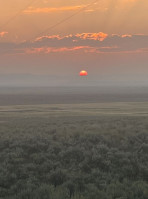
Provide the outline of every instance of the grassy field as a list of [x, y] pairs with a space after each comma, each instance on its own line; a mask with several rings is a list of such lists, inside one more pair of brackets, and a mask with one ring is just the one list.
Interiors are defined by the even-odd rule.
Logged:
[[4, 106], [0, 106], [0, 112], [2, 117], [2, 115], [9, 116], [18, 116], [16, 115], [21, 114], [20, 116], [30, 115], [32, 117], [38, 116], [40, 117], [44, 115], [45, 116], [53, 116], [53, 117], [57, 116], [61, 117], [62, 116], [98, 116], [107, 115], [105, 116], [112, 115], [125, 115], [136, 116], [140, 115], [144, 116], [148, 116], [148, 102], [115, 102], [113, 103], [94, 103], [74, 104], [64, 104], [34, 105], [24, 105]]
[[[127, 120], [127, 125], [131, 120], [135, 120], [135, 124], [147, 120], [148, 116], [148, 102], [141, 103], [143, 102], [123, 102], [125, 103], [119, 102], [115, 102], [113, 103], [96, 103], [74, 104], [66, 104], [32, 105], [24, 105], [4, 106], [0, 106], [0, 122], [1, 126], [0, 131], [3, 135], [3, 129], [5, 129], [5, 134], [11, 130], [13, 132], [16, 128], [20, 129], [21, 128], [23, 132], [27, 132], [26, 128], [30, 133], [30, 129], [34, 131], [38, 128], [44, 132], [44, 128], [53, 129], [57, 129], [61, 130], [69, 127], [72, 132], [79, 131], [83, 131], [82, 128], [87, 128], [91, 131], [97, 131], [97, 128], [100, 131], [102, 127], [104, 133], [106, 125], [110, 130], [110, 125], [113, 126], [116, 122], [120, 121]], [[104, 127], [100, 124], [103, 124], [106, 123]], [[118, 126], [120, 133], [120, 126]]]
[[51, 131], [56, 129], [57, 132], [69, 132], [72, 134], [78, 132], [82, 133], [86, 131], [90, 133], [99, 133], [97, 134], [108, 132], [106, 133], [110, 134], [115, 131], [119, 134], [122, 132], [126, 133], [131, 132], [139, 132], [145, 129], [145, 132], [148, 128], [147, 122], [148, 116], [148, 102], [115, 102], [111, 103], [95, 103], [73, 104], [66, 104], [26, 105], [0, 106], [0, 137], [6, 137], [7, 134], [10, 137], [20, 136], [18, 135], [24, 136], [31, 135], [36, 136], [38, 133], [43, 135]]

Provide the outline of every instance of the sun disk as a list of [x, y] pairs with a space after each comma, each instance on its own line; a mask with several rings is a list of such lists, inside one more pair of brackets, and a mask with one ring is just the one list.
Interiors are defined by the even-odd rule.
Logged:
[[87, 71], [83, 70], [81, 71], [80, 72], [80, 76], [87, 76], [88, 75]]

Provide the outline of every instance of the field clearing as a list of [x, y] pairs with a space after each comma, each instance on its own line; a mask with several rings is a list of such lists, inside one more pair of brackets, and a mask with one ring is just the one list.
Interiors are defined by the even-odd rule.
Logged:
[[35, 136], [41, 135], [46, 137], [46, 133], [48, 133], [55, 130], [60, 133], [67, 132], [74, 134], [78, 132], [82, 134], [86, 132], [90, 133], [105, 134], [111, 134], [115, 132], [118, 134], [122, 133], [133, 132], [133, 133], [142, 131], [142, 129], [147, 130], [148, 106], [148, 102], [113, 102], [111, 103], [95, 103], [73, 104], [64, 104], [24, 105], [0, 106], [0, 137], [6, 137], [9, 139], [6, 135], [13, 137], [20, 137]]

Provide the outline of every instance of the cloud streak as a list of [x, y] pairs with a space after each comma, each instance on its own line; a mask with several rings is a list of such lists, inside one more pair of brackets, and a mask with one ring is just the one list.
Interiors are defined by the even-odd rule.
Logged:
[[80, 5], [76, 6], [72, 6], [58, 7], [51, 7], [37, 8], [29, 7], [28, 9], [24, 10], [24, 13], [27, 14], [32, 14], [45, 13], [49, 13], [60, 12], [71, 11], [75, 11], [86, 7], [88, 5]]
[[26, 48], [25, 53], [30, 54], [39, 54], [43, 53], [41, 54], [56, 53], [62, 53], [66, 52], [79, 51], [89, 52], [93, 52], [97, 49], [87, 46], [77, 46], [73, 47], [66, 47], [60, 48], [50, 47], [52, 48], [48, 47], [36, 48], [27, 49]]
[[73, 35], [72, 34], [63, 36], [57, 35], [55, 35], [43, 36], [36, 39], [32, 42], [25, 42], [17, 44], [11, 43], [1, 43], [0, 48], [0, 52], [4, 51], [3, 50], [3, 49], [7, 50], [7, 49], [11, 51], [16, 53], [37, 54], [59, 53], [75, 52], [80, 51], [86, 53], [129, 53], [133, 52], [138, 53], [144, 52], [144, 53], [148, 52], [148, 35], [109, 35], [105, 33], [100, 32], [98, 33], [81, 33]]
[[3, 37], [7, 34], [9, 33], [5, 31], [1, 32], [0, 33], [0, 37]]
[[[23, 13], [27, 14], [31, 14], [48, 13], [61, 12], [70, 11], [74, 11], [80, 9], [82, 9], [88, 6], [88, 4], [84, 5], [83, 3], [82, 5], [70, 6], [54, 7], [31, 7], [31, 6], [24, 10]], [[102, 4], [96, 2], [95, 4], [94, 2], [95, 8], [93, 5], [93, 8], [88, 9], [84, 12], [90, 12], [99, 11], [97, 10], [102, 11], [107, 11], [109, 8], [109, 1], [105, 3], [103, 0]], [[118, 1], [115, 8], [118, 9], [123, 9], [128, 6], [129, 7], [133, 5], [135, 5], [136, 2], [140, 0], [118, 0]]]

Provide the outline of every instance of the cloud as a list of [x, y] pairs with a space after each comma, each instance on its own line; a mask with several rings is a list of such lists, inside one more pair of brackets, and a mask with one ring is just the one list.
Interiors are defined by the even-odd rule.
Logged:
[[107, 35], [109, 34], [102, 33], [104, 32], [101, 32], [97, 33], [86, 33], [76, 34], [76, 37], [80, 38], [86, 40], [84, 39], [97, 40], [102, 41], [109, 36]]
[[35, 48], [46, 47], [61, 48], [65, 47], [66, 48], [72, 48], [77, 46], [81, 46], [92, 48], [97, 50], [94, 51], [101, 52], [125, 52], [129, 51], [131, 52], [136, 51], [134, 52], [140, 51], [143, 49], [147, 49], [148, 47], [148, 35], [128, 35], [130, 34], [122, 35], [109, 35], [105, 33], [100, 32], [98, 33], [81, 33], [73, 35], [68, 35], [61, 37], [60, 35], [44, 36], [39, 38], [32, 43], [33, 47]]
[[24, 13], [27, 14], [43, 13], [49, 13], [58, 12], [73, 11], [81, 9], [86, 7], [88, 5], [79, 5], [77, 6], [72, 6], [58, 7], [51, 7], [37, 8], [30, 7], [26, 10], [24, 10]]
[[86, 53], [130, 53], [132, 52], [139, 53], [143, 52], [144, 53], [148, 52], [148, 35], [131, 35], [127, 34], [123, 35], [109, 35], [105, 33], [100, 32], [98, 33], [78, 33], [74, 35], [73, 36], [72, 34], [63, 36], [57, 35], [50, 35], [44, 36], [37, 38], [33, 41], [29, 42], [23, 42], [18, 44], [12, 43], [1, 43], [0, 48], [0, 52], [3, 52], [3, 50], [8, 50], [14, 53], [38, 54], [58, 53], [62, 53], [75, 52], [80, 51]]
[[5, 31], [1, 32], [0, 33], [0, 37], [3, 37], [7, 34], [9, 33]]
[[46, 53], [44, 54], [53, 53], [57, 53], [77, 51], [82, 51], [80, 50], [87, 52], [92, 52], [96, 50], [97, 49], [87, 46], [76, 46], [74, 47], [69, 47], [57, 48], [53, 47], [49, 48], [51, 47], [36, 48], [27, 49], [24, 51], [28, 54], [35, 54]]
[[[81, 9], [86, 7], [90, 4], [83, 4], [81, 5], [71, 6], [53, 7], [29, 7], [25, 10], [22, 12], [25, 14], [32, 14], [47, 13], [62, 12], [69, 11], [73, 11]], [[113, 5], [114, 0], [109, 0], [111, 1], [103, 1], [97, 2], [92, 5], [90, 9], [87, 9], [83, 11], [90, 13], [88, 12], [93, 12], [97, 11], [101, 12], [102, 11], [104, 12], [110, 10], [110, 8], [109, 4]], [[124, 9], [135, 5], [136, 1], [137, 2], [141, 0], [118, 0], [115, 5], [115, 9]], [[44, 3], [49, 3], [49, 2], [45, 0]]]
[[73, 35], [72, 34], [64, 36], [63, 37], [59, 35], [43, 36], [36, 39], [36, 41], [40, 41], [46, 39], [53, 39], [62, 40], [66, 38], [72, 38], [79, 39], [77, 38], [84, 40], [97, 40], [102, 41], [109, 36], [108, 35], [108, 34], [101, 32], [97, 33], [80, 33]]

